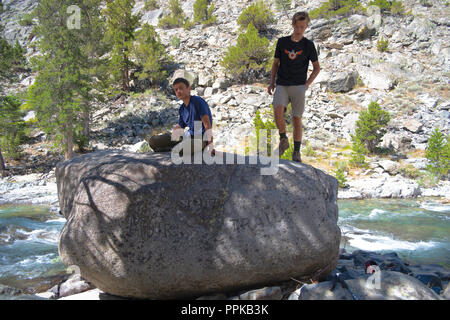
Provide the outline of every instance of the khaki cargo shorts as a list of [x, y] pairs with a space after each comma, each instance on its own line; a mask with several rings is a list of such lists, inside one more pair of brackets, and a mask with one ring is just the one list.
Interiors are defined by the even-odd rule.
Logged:
[[289, 86], [285, 86], [277, 85], [275, 91], [273, 101], [273, 108], [278, 105], [282, 105], [286, 107], [290, 101], [291, 102], [292, 110], [292, 116], [302, 117], [305, 107], [305, 99], [306, 85]]

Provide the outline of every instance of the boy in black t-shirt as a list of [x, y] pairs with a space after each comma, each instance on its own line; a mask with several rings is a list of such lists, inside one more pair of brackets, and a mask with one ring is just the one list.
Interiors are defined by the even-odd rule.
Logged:
[[[316, 49], [313, 42], [303, 36], [310, 20], [307, 12], [297, 12], [292, 19], [292, 24], [294, 31], [290, 36], [279, 38], [277, 42], [271, 74], [271, 80], [268, 89], [268, 93], [272, 95], [275, 85], [275, 75], [276, 77], [276, 87], [273, 100], [274, 114], [275, 121], [280, 134], [279, 157], [289, 148], [289, 143], [286, 133], [286, 126], [284, 116], [284, 110], [291, 101], [294, 130], [294, 144], [293, 161], [301, 162], [300, 149], [302, 137], [302, 115], [304, 111], [305, 103], [305, 92], [317, 76], [320, 70]], [[313, 66], [313, 71], [307, 80], [307, 73], [310, 60]]]

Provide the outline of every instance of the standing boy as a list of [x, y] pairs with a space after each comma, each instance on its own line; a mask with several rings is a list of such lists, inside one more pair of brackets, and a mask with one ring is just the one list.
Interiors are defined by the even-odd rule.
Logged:
[[[305, 106], [305, 92], [320, 72], [320, 68], [316, 50], [313, 41], [306, 38], [303, 35], [308, 26], [310, 19], [307, 12], [297, 12], [292, 19], [293, 32], [290, 36], [279, 38], [277, 42], [271, 74], [271, 80], [268, 88], [268, 92], [271, 96], [275, 86], [275, 75], [276, 77], [276, 87], [273, 100], [274, 114], [275, 121], [280, 135], [279, 154], [280, 158], [284, 152], [289, 148], [289, 143], [286, 133], [286, 125], [284, 117], [284, 111], [290, 101], [291, 102], [294, 131], [293, 133], [294, 143], [293, 161], [301, 162], [300, 150], [302, 138], [302, 116]], [[307, 73], [310, 60], [313, 66], [313, 71], [307, 80]]]

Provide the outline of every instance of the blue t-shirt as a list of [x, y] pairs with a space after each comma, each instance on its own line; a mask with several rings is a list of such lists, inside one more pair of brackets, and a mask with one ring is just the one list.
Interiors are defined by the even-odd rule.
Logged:
[[206, 130], [201, 120], [202, 117], [207, 114], [209, 116], [211, 127], [213, 122], [211, 111], [208, 105], [204, 99], [198, 96], [191, 96], [190, 99], [189, 105], [187, 108], [183, 102], [179, 109], [179, 119], [178, 123], [182, 128], [189, 127], [189, 132], [191, 136], [194, 135], [194, 121], [201, 121], [202, 131], [202, 136]]

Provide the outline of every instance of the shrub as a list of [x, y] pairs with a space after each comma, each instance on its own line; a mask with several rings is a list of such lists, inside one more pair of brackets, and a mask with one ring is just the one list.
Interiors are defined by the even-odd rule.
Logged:
[[417, 180], [418, 185], [423, 188], [432, 188], [437, 186], [439, 182], [439, 180], [438, 176], [433, 173], [429, 172], [424, 172], [426, 173], [420, 173], [420, 175], [418, 179]]
[[265, 121], [262, 120], [261, 115], [259, 110], [257, 110], [256, 113], [254, 120], [254, 125], [256, 132], [256, 148], [259, 154], [259, 152], [260, 130], [266, 130], [267, 132], [267, 144], [266, 153], [269, 157], [271, 154], [271, 144], [272, 138], [271, 131], [272, 129], [276, 129], [276, 125], [273, 121], [268, 119]]
[[180, 4], [178, 0], [170, 0], [169, 5], [170, 14], [161, 18], [159, 21], [158, 25], [162, 28], [169, 28], [182, 27], [184, 24], [186, 19], [184, 13]]
[[274, 16], [268, 7], [262, 0], [251, 5], [244, 10], [239, 17], [237, 22], [238, 22], [242, 29], [247, 29], [248, 25], [252, 24], [259, 31], [263, 31], [267, 29], [268, 25], [274, 23]]
[[183, 28], [187, 30], [191, 29], [195, 24], [194, 22], [189, 19], [186, 19], [183, 25]]
[[175, 36], [173, 37], [172, 37], [171, 41], [171, 45], [175, 48], [179, 48], [180, 46], [180, 41], [179, 37]]
[[401, 2], [399, 1], [393, 1], [391, 5], [391, 9], [390, 10], [391, 14], [396, 15], [403, 15], [405, 14], [405, 10]]
[[246, 33], [240, 34], [237, 40], [237, 44], [228, 48], [228, 50], [220, 63], [223, 67], [239, 81], [244, 82], [248, 81], [249, 74], [253, 71], [257, 73], [260, 72], [266, 72], [270, 67], [269, 63], [271, 55], [270, 51], [268, 50], [269, 40], [264, 37], [259, 37], [257, 29], [250, 23], [247, 28]]
[[379, 7], [380, 8], [382, 13], [384, 12], [385, 13], [400, 14], [404, 12], [404, 9], [402, 5], [401, 1], [395, 1], [379, 0], [375, 0], [368, 3], [368, 6], [374, 5]]
[[33, 25], [32, 18], [33, 17], [29, 14], [24, 14], [19, 21], [19, 25], [24, 26], [29, 26]]
[[280, 11], [281, 11], [287, 15], [288, 15], [288, 12], [287, 12], [290, 8], [291, 4], [291, 0], [275, 0], [275, 4], [277, 9]]
[[386, 132], [385, 126], [389, 123], [390, 119], [390, 114], [386, 111], [382, 110], [378, 103], [373, 100], [369, 105], [367, 110], [361, 111], [359, 115], [359, 119], [356, 123], [355, 135], [351, 137], [355, 144], [355, 141], [363, 143], [368, 152], [373, 153], [376, 147], [379, 143]]
[[343, 169], [339, 168], [338, 168], [333, 172], [335, 173], [335, 177], [338, 181], [339, 185], [339, 187], [344, 188], [348, 185], [346, 185], [347, 179], [346, 181], [345, 175]]
[[427, 170], [432, 173], [438, 176], [438, 177], [445, 176], [449, 173], [450, 169], [450, 134], [446, 138], [439, 129], [435, 128], [430, 136], [426, 150], [425, 157], [432, 163], [427, 166]]
[[160, 7], [157, 0], [145, 0], [145, 4], [144, 6], [145, 10], [154, 10], [160, 8]]
[[358, 0], [329, 0], [321, 5], [319, 8], [310, 11], [309, 15], [311, 19], [321, 18], [325, 18], [329, 19], [335, 16], [348, 16], [352, 14], [359, 13], [364, 13], [365, 9], [361, 5]]
[[388, 50], [388, 43], [389, 43], [388, 39], [387, 39], [381, 38], [383, 39], [378, 40], [376, 45], [379, 52], [387, 52]]
[[26, 60], [24, 56], [24, 50], [20, 45], [17, 40], [14, 47], [7, 42], [5, 38], [0, 38], [0, 78], [8, 78], [14, 75], [16, 70], [17, 69], [24, 66], [26, 64]]
[[21, 150], [20, 145], [22, 143], [25, 136], [25, 123], [22, 119], [23, 115], [24, 115], [20, 108], [21, 102], [14, 96], [0, 96], [0, 148], [2, 151], [5, 158], [16, 159], [20, 157]]
[[133, 44], [132, 53], [142, 70], [139, 72], [135, 72], [139, 80], [149, 79], [153, 83], [159, 83], [166, 77], [166, 72], [163, 67], [164, 65], [168, 63], [169, 59], [164, 46], [160, 41], [159, 37], [154, 28], [154, 27], [148, 24], [144, 24], [141, 30], [138, 31], [136, 35], [136, 40]]
[[400, 168], [400, 174], [404, 177], [410, 179], [416, 179], [420, 177], [421, 175], [421, 174], [420, 170], [415, 167], [411, 164], [409, 164]]
[[194, 4], [194, 20], [193, 18], [194, 23], [201, 23], [207, 25], [215, 24], [217, 17], [213, 16], [212, 12], [214, 11], [214, 4], [211, 4], [208, 9], [208, 0], [196, 0]]
[[365, 154], [367, 154], [367, 150], [363, 142], [356, 138], [352, 137], [353, 144], [352, 145], [352, 151], [351, 155], [350, 164], [354, 167], [365, 167], [366, 165], [365, 158]]
[[317, 155], [316, 151], [312, 148], [309, 142], [310, 141], [306, 141], [304, 151], [303, 149], [303, 153], [307, 156], [314, 157]]

